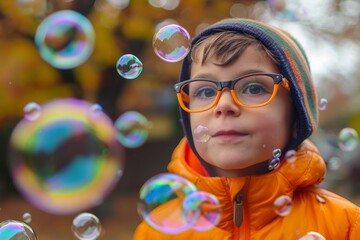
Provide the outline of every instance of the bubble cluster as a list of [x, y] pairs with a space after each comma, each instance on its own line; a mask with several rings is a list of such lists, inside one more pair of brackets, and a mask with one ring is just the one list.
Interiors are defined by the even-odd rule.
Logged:
[[100, 235], [101, 231], [101, 224], [99, 220], [94, 214], [85, 212], [77, 215], [73, 220], [71, 229], [75, 236], [80, 240], [93, 240], [97, 239]]
[[344, 151], [351, 151], [355, 150], [359, 142], [359, 138], [358, 134], [356, 130], [352, 128], [344, 128], [339, 132], [338, 139], [338, 144], [341, 150], [342, 149]]
[[7, 220], [0, 223], [0, 239], [5, 240], [37, 240], [37, 237], [34, 231], [30, 226], [23, 222], [15, 220]]
[[123, 148], [116, 139], [116, 131], [110, 118], [102, 112], [95, 118], [89, 118], [89, 110], [93, 104], [78, 99], [66, 98], [52, 100], [42, 105], [41, 115], [35, 121], [21, 120], [14, 129], [10, 138], [9, 165], [14, 182], [17, 188], [27, 200], [40, 209], [55, 214], [70, 214], [98, 205], [113, 188], [120, 178], [119, 171], [123, 169]]
[[38, 27], [35, 34], [35, 42], [42, 58], [47, 62], [53, 66], [60, 69], [69, 69], [77, 67], [88, 59], [92, 53], [94, 47], [95, 35], [93, 27], [90, 21], [84, 16], [76, 11], [68, 10], [63, 10], [54, 13], [45, 18]]
[[169, 234], [177, 234], [190, 228], [190, 223], [185, 219], [183, 211], [183, 202], [186, 197], [197, 190], [195, 186], [188, 180], [177, 175], [169, 173], [163, 173], [155, 176], [149, 179], [142, 187], [139, 192], [140, 198], [138, 205], [138, 212], [147, 223], [159, 231]]
[[159, 31], [154, 35], [152, 44], [155, 52], [158, 57], [163, 60], [169, 62], [177, 62], [185, 58], [189, 51], [190, 45], [190, 36], [188, 32], [182, 26], [175, 24], [169, 24], [159, 29]]
[[217, 225], [220, 220], [221, 214], [221, 210], [219, 202], [217, 198], [213, 195], [209, 193], [201, 191], [197, 191], [190, 194], [185, 198], [183, 202], [184, 216], [188, 224], [196, 231], [206, 231], [212, 228]]
[[116, 138], [122, 145], [128, 148], [135, 148], [140, 146], [145, 143], [148, 137], [149, 123], [146, 117], [142, 114], [138, 112], [134, 111], [130, 111], [121, 115], [117, 118], [115, 122], [115, 126], [117, 130], [117, 134]]
[[134, 55], [130, 54], [125, 54], [118, 59], [116, 63], [116, 68], [119, 75], [126, 79], [134, 79], [138, 77], [141, 73], [143, 69], [143, 65], [141, 61]]
[[205, 126], [201, 125], [198, 125], [193, 131], [194, 139], [196, 142], [205, 143], [209, 141], [211, 137], [209, 133], [209, 129]]
[[274, 149], [272, 155], [273, 153], [273, 157], [268, 163], [268, 168], [269, 170], [273, 170], [279, 167], [280, 165], [281, 160], [280, 159], [281, 153], [281, 149]]
[[37, 119], [41, 113], [41, 107], [38, 103], [34, 102], [29, 102], [29, 103], [25, 105], [23, 110], [24, 114], [24, 117], [28, 120], [32, 121]]
[[138, 205], [138, 212], [145, 221], [154, 228], [167, 234], [176, 234], [189, 229], [196, 231], [206, 231], [214, 227], [219, 223], [221, 216], [221, 207], [218, 199], [212, 194], [197, 190], [194, 184], [186, 179], [178, 175], [170, 173], [163, 173], [155, 176], [148, 180], [142, 187], [139, 192], [140, 197]]
[[292, 209], [293, 203], [292, 199], [289, 196], [285, 195], [281, 195], [283, 196], [279, 196], [274, 202], [274, 209], [276, 214], [280, 216], [284, 216], [289, 215]]

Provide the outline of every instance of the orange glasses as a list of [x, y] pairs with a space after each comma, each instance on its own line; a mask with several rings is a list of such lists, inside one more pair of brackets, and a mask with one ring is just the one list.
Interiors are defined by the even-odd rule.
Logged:
[[190, 113], [194, 113], [206, 111], [216, 106], [220, 98], [223, 89], [228, 88], [236, 104], [243, 107], [250, 108], [255, 108], [264, 106], [270, 103], [275, 97], [278, 91], [279, 84], [289, 91], [290, 87], [288, 81], [281, 74], [269, 73], [252, 73], [241, 76], [229, 81], [219, 81], [203, 78], [197, 78], [180, 82], [174, 85], [174, 89], [177, 95], [177, 98], [182, 109]]

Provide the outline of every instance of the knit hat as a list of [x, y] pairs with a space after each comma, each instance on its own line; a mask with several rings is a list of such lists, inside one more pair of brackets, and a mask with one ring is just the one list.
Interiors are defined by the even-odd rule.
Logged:
[[[318, 122], [318, 104], [316, 91], [314, 85], [310, 71], [309, 63], [304, 51], [300, 44], [288, 33], [283, 30], [255, 20], [247, 19], [234, 18], [230, 19], [225, 19], [218, 22], [205, 29], [192, 40], [191, 46], [205, 36], [224, 31], [232, 31], [246, 34], [252, 36], [262, 43], [273, 55], [277, 62], [280, 72], [289, 82], [292, 101], [295, 108], [296, 132], [296, 136], [292, 136], [285, 150], [295, 149], [316, 130]], [[180, 114], [184, 132], [193, 151], [201, 161], [200, 157], [196, 152], [193, 140], [188, 113], [180, 108]], [[181, 82], [190, 78], [189, 60], [188, 57], [183, 60], [179, 81]]]

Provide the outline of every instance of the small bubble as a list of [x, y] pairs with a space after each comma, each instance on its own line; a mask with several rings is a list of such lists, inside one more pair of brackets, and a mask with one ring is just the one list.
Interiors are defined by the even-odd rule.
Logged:
[[116, 64], [116, 68], [119, 75], [126, 79], [134, 79], [138, 77], [141, 73], [143, 69], [143, 65], [141, 61], [135, 56], [131, 54], [125, 54], [119, 58]]
[[128, 148], [135, 148], [140, 146], [144, 144], [148, 137], [149, 127], [150, 125], [146, 117], [142, 114], [138, 112], [134, 111], [130, 111], [123, 114], [117, 118], [115, 122], [115, 126], [117, 130], [117, 134], [116, 138], [122, 145]]
[[319, 102], [319, 110], [322, 111], [326, 110], [328, 104], [328, 100], [325, 98], [321, 98]]
[[95, 240], [100, 235], [101, 231], [101, 225], [99, 219], [94, 215], [90, 213], [81, 213], [79, 214], [73, 219], [72, 230], [75, 236], [80, 240]]
[[199, 125], [193, 130], [194, 138], [196, 142], [205, 143], [209, 141], [211, 137], [209, 134], [209, 129], [207, 127], [200, 125]]
[[292, 21], [297, 21], [304, 17], [306, 13], [306, 11], [301, 5], [299, 0], [286, 1], [282, 0], [268, 0], [269, 5], [272, 12], [275, 17], [281, 20]]
[[292, 200], [289, 196], [285, 195], [281, 195], [283, 196], [278, 197], [274, 202], [275, 213], [279, 215], [280, 216], [284, 216], [288, 215], [291, 211], [292, 209], [292, 204], [293, 204]]
[[303, 236], [298, 240], [326, 240], [325, 237], [323, 237], [320, 233], [314, 232], [310, 232], [306, 233], [307, 234]]
[[22, 217], [24, 222], [29, 224], [30, 222], [31, 224], [32, 218], [31, 214], [26, 212], [27, 213], [24, 213]]
[[23, 110], [24, 114], [24, 117], [28, 120], [33, 121], [39, 118], [41, 111], [41, 106], [38, 104], [34, 102], [28, 102], [30, 103], [26, 104]]
[[335, 156], [331, 157], [328, 161], [328, 168], [331, 170], [335, 171], [340, 169], [341, 165], [341, 159], [338, 157]]
[[91, 104], [89, 111], [90, 117], [96, 117], [100, 115], [103, 111], [103, 109], [101, 105], [99, 104], [93, 104], [92, 106]]
[[273, 157], [275, 158], [279, 158], [281, 155], [281, 149], [274, 149], [273, 152]]
[[185, 58], [189, 51], [190, 43], [190, 36], [188, 32], [183, 27], [176, 24], [170, 24], [163, 27], [154, 35], [153, 40], [153, 48], [157, 56], [163, 60], [169, 62], [177, 62]]
[[341, 130], [338, 136], [338, 144], [341, 150], [342, 149], [344, 151], [353, 151], [357, 146], [359, 142], [359, 139], [358, 134], [356, 130], [352, 128], [345, 128]]
[[280, 165], [280, 158], [274, 158], [270, 161], [269, 162], [268, 169], [271, 170], [273, 170], [279, 167]]
[[286, 161], [290, 163], [294, 163], [296, 160], [296, 151], [294, 150], [290, 150], [286, 152], [285, 157]]

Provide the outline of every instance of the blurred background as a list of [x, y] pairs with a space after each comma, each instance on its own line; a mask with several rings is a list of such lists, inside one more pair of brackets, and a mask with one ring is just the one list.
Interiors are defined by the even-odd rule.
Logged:
[[[146, 141], [138, 147], [124, 147], [124, 164], [122, 176], [101, 203], [86, 210], [96, 215], [100, 220], [102, 227], [101, 239], [130, 239], [136, 226], [141, 220], [136, 209], [139, 190], [146, 180], [159, 173], [165, 172], [173, 150], [182, 136], [176, 99], [172, 87], [178, 77], [181, 62], [162, 61], [154, 52], [152, 44], [154, 35], [161, 26], [172, 23], [182, 26], [192, 37], [204, 27], [224, 18], [237, 17], [257, 19], [285, 29], [295, 36], [307, 52], [321, 102], [319, 130], [312, 138], [324, 157], [328, 167], [327, 177], [321, 185], [360, 205], [360, 153], [357, 136], [353, 136], [351, 149], [345, 149], [339, 146], [339, 132], [345, 128], [360, 131], [360, 2], [356, 0], [272, 0], [265, 1], [247, 0], [236, 1], [194, 0], [15, 0], [0, 2], [0, 222], [10, 219], [22, 220], [24, 212], [31, 214], [31, 225], [40, 240], [76, 239], [70, 227], [75, 214], [53, 214], [34, 206], [21, 194], [14, 181], [9, 162], [9, 140], [16, 126], [24, 117], [24, 106], [31, 101], [40, 104], [59, 98], [73, 98], [100, 105], [104, 113], [114, 122], [125, 112], [136, 111], [144, 115], [151, 124]], [[94, 47], [89, 57], [76, 67], [66, 68], [55, 67], [43, 59], [34, 40], [39, 25], [46, 17], [61, 10], [73, 10], [85, 16], [91, 22], [95, 35]], [[136, 79], [127, 79], [119, 75], [116, 66], [119, 57], [125, 54], [133, 54], [141, 60], [144, 68]]]

